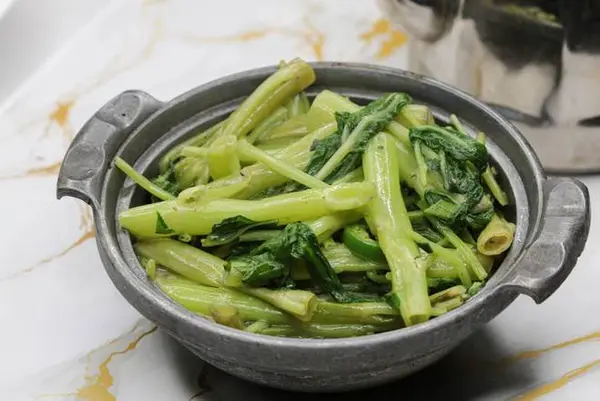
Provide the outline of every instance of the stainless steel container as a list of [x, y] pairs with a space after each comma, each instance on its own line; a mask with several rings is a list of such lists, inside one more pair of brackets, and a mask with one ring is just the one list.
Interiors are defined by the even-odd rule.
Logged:
[[466, 91], [493, 106], [516, 124], [535, 149], [547, 171], [554, 173], [600, 173], [600, 1], [596, 0], [377, 0], [385, 15], [409, 35], [409, 70], [434, 77]]
[[99, 252], [108, 274], [120, 292], [139, 312], [162, 328], [207, 362], [234, 375], [268, 386], [299, 391], [344, 391], [376, 385], [406, 376], [435, 362], [504, 309], [521, 293], [529, 295], [538, 303], [550, 296], [572, 270], [587, 238], [590, 219], [588, 191], [580, 182], [570, 179], [546, 180], [535, 154], [515, 127], [493, 110], [466, 94], [440, 82], [395, 69], [358, 64], [330, 63], [314, 63], [317, 80], [308, 93], [311, 97], [326, 87], [364, 104], [388, 91], [406, 91], [418, 101], [431, 106], [438, 118], [447, 122], [451, 112], [457, 113], [471, 132], [476, 128], [488, 134], [490, 154], [502, 176], [502, 183], [509, 188], [513, 207], [511, 212], [517, 227], [514, 244], [499, 268], [482, 291], [458, 309], [420, 325], [385, 333], [355, 338], [327, 340], [279, 338], [253, 334], [215, 324], [180, 307], [161, 292], [147, 276], [134, 254], [130, 235], [119, 228], [116, 218], [119, 212], [143, 202], [145, 194], [110, 163], [117, 154], [147, 175], [155, 174], [159, 157], [171, 147], [202, 129], [223, 119], [269, 75], [275, 71], [276, 67], [263, 68], [229, 76], [194, 89], [164, 104], [141, 91], [127, 91], [117, 96], [100, 109], [81, 129], [68, 150], [59, 175], [57, 187], [57, 197], [73, 196], [90, 204], [94, 212]]

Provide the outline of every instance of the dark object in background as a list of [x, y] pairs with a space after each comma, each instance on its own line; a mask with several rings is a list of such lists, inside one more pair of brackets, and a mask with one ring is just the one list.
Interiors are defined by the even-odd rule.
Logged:
[[535, 149], [547, 170], [556, 173], [577, 173], [600, 172], [600, 73], [600, 7], [599, 0], [378, 0], [385, 14], [411, 37], [409, 48], [409, 70], [435, 77], [470, 93], [492, 105], [518, 125]]

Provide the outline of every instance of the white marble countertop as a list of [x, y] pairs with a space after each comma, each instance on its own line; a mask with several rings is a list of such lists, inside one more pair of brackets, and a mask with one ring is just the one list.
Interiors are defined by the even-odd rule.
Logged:
[[[88, 207], [74, 200], [55, 201], [55, 182], [58, 165], [71, 138], [88, 117], [111, 97], [124, 89], [143, 89], [164, 100], [219, 76], [300, 56], [308, 60], [364, 61], [401, 67], [405, 64], [404, 35], [390, 27], [379, 13], [374, 1], [360, 0], [167, 0], [161, 1], [123, 0], [108, 2], [87, 23], [74, 30], [41, 68], [21, 83], [11, 95], [0, 100], [0, 209], [3, 213], [0, 250], [0, 399], [9, 401], [54, 400], [114, 401], [243, 400], [282, 399], [283, 393], [260, 388], [208, 368], [144, 319], [123, 299], [106, 276], [96, 250], [91, 216]], [[373, 391], [369, 399], [467, 400], [544, 399], [600, 400], [600, 301], [598, 260], [599, 256], [600, 224], [593, 222], [587, 248], [571, 276], [549, 300], [540, 306], [523, 296], [485, 328], [438, 365], [404, 381]], [[600, 211], [600, 177], [586, 177], [593, 203], [593, 216]], [[322, 397], [285, 394], [289, 399], [316, 400]], [[2, 60], [0, 64], [10, 66], [11, 60]], [[327, 400], [344, 398], [330, 395]]]

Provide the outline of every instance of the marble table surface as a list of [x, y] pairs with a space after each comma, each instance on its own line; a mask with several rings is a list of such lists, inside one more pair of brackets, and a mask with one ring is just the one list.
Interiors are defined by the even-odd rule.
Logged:
[[[56, 52], [0, 104], [0, 208], [3, 212], [0, 248], [0, 399], [10, 401], [56, 400], [112, 401], [243, 400], [343, 400], [348, 394], [323, 396], [286, 393], [257, 387], [204, 365], [137, 313], [118, 293], [105, 273], [96, 251], [92, 218], [88, 207], [74, 200], [55, 201], [56, 174], [67, 145], [91, 113], [120, 91], [133, 88], [145, 90], [164, 101], [190, 88], [227, 74], [299, 56], [308, 60], [362, 61], [401, 67], [406, 64], [405, 35], [393, 29], [371, 0], [153, 0], [121, 0], [106, 2], [88, 22], [68, 35]], [[600, 256], [600, 223], [593, 219], [588, 245], [572, 275], [550, 299], [540, 306], [524, 296], [439, 364], [406, 380], [358, 394], [366, 399], [447, 400], [596, 400], [600, 399], [600, 274], [596, 262]], [[600, 211], [600, 177], [583, 177], [591, 192], [593, 216]]]

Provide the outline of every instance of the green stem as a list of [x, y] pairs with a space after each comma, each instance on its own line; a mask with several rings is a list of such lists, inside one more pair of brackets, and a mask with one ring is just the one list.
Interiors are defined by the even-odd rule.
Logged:
[[273, 290], [265, 288], [243, 288], [241, 291], [260, 299], [280, 309], [293, 315], [297, 318], [303, 321], [309, 321], [313, 316], [318, 300], [315, 294], [311, 292], [302, 290], [288, 290], [284, 289], [278, 290]]
[[157, 284], [165, 294], [184, 307], [192, 312], [211, 317], [214, 308], [225, 307], [232, 307], [236, 309], [241, 319], [245, 321], [265, 321], [271, 324], [284, 324], [292, 322], [291, 317], [270, 304], [252, 296], [227, 288], [216, 288], [198, 284], [169, 275], [159, 275], [156, 280]]
[[[492, 194], [501, 206], [506, 206], [509, 204], [509, 200], [507, 194], [501, 187], [496, 179], [495, 175], [491, 166], [489, 164], [482, 175], [484, 181]], [[486, 139], [484, 134], [480, 132], [477, 137], [477, 140], [485, 145]]]
[[429, 301], [425, 269], [417, 259], [420, 255], [418, 247], [409, 234], [412, 230], [411, 225], [401, 192], [397, 151], [392, 138], [388, 135], [380, 133], [371, 140], [364, 155], [363, 164], [365, 179], [375, 185], [377, 196], [368, 204], [367, 214], [375, 229], [377, 238], [389, 265], [392, 278], [392, 289], [391, 298], [400, 309], [404, 322], [408, 326], [420, 323], [429, 319], [431, 306]]
[[170, 233], [175, 234], [205, 235], [210, 233], [214, 225], [228, 218], [240, 215], [257, 222], [264, 221], [276, 220], [282, 225], [299, 221], [308, 221], [339, 212], [361, 208], [373, 198], [373, 186], [368, 183], [336, 184], [324, 189], [311, 189], [303, 191], [275, 196], [259, 200], [220, 199], [192, 205], [183, 205], [175, 201], [168, 201], [135, 207], [122, 212], [119, 217], [120, 225], [136, 236], [149, 238], [161, 236], [157, 231], [157, 214], [159, 214]]
[[121, 158], [117, 156], [114, 160], [115, 166], [121, 170], [125, 174], [135, 183], [151, 194], [158, 198], [162, 200], [170, 200], [175, 198], [173, 195], [152, 183], [151, 181], [138, 172], [130, 165], [126, 161]]
[[165, 172], [168, 169], [171, 162], [175, 160], [180, 154], [181, 149], [188, 146], [197, 147], [203, 146], [213, 138], [218, 131], [222, 128], [224, 121], [221, 121], [202, 132], [174, 147], [167, 152], [161, 159], [159, 163], [159, 169], [161, 173]]
[[478, 281], [483, 281], [489, 275], [487, 273], [471, 248], [457, 235], [448, 227], [442, 224], [436, 218], [429, 218], [430, 221], [436, 230], [443, 234], [450, 243], [456, 248], [458, 252], [470, 268]]
[[277, 230], [258, 230], [252, 231], [242, 234], [239, 238], [239, 242], [263, 242], [273, 238], [281, 234], [281, 230]]
[[329, 186], [329, 185], [280, 159], [276, 158], [261, 150], [253, 146], [245, 140], [240, 140], [237, 145], [237, 151], [241, 158], [262, 164], [271, 170], [280, 174], [309, 188], [324, 188]]
[[222, 285], [225, 272], [224, 270], [225, 262], [219, 258], [201, 250], [191, 245], [174, 240], [168, 239], [150, 240], [138, 241], [134, 246], [136, 254], [145, 258], [154, 260], [158, 264], [195, 282], [209, 286], [218, 287]]
[[307, 63], [299, 59], [295, 59], [279, 69], [258, 86], [251, 95], [247, 97], [244, 101], [228, 118], [224, 126], [223, 131], [223, 135], [233, 135], [239, 138], [243, 138], [256, 127], [279, 107], [283, 105], [295, 95], [302, 91], [315, 81], [315, 73], [311, 66]]
[[261, 140], [262, 138], [266, 136], [276, 127], [285, 121], [288, 117], [288, 110], [283, 107], [278, 107], [275, 111], [253, 130], [247, 137], [247, 141], [250, 143], [254, 143]]
[[[330, 135], [336, 131], [336, 123], [331, 123], [320, 128], [297, 141], [280, 151], [272, 154], [272, 156], [285, 161], [289, 164], [303, 170], [308, 163], [310, 157], [312, 144], [315, 140], [322, 139]], [[235, 196], [239, 199], [247, 199], [263, 191], [268, 188], [283, 184], [288, 181], [287, 177], [281, 175], [273, 171], [262, 164], [258, 163], [246, 167], [242, 169], [241, 174], [249, 179], [249, 183], [248, 187]]]
[[399, 312], [394, 308], [385, 303], [370, 302], [342, 304], [322, 301], [317, 304], [312, 321], [317, 323], [336, 324], [388, 324], [396, 320]]

